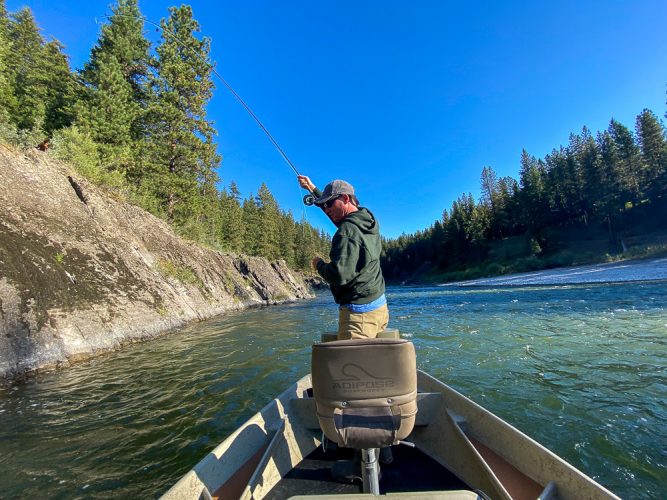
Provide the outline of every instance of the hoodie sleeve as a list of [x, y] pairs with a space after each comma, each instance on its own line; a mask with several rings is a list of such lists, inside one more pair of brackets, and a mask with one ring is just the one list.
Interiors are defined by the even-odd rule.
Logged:
[[356, 241], [346, 236], [335, 235], [332, 244], [330, 255], [331, 262], [327, 263], [320, 261], [317, 266], [317, 270], [321, 277], [325, 279], [329, 284], [338, 286], [344, 285], [356, 277], [358, 264], [360, 255], [360, 244]]

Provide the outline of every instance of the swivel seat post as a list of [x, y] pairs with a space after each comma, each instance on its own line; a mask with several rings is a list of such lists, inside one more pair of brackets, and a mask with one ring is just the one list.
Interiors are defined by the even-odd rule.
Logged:
[[362, 449], [362, 470], [363, 492], [378, 496], [380, 495], [379, 486], [378, 448], [369, 448], [367, 449]]

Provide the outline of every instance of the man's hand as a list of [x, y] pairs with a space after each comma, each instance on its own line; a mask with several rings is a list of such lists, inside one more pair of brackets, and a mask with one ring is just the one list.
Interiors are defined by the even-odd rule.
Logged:
[[308, 176], [302, 175], [298, 175], [297, 178], [299, 183], [301, 187], [307, 190], [312, 193], [316, 188], [316, 187], [309, 178]]
[[323, 261], [323, 259], [317, 256], [312, 259], [311, 263], [314, 269], [317, 270], [318, 263], [321, 261]]

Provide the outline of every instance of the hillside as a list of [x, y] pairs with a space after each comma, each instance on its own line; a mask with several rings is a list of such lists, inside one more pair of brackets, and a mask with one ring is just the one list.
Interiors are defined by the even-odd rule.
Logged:
[[137, 207], [127, 203], [92, 185], [64, 165], [39, 152], [19, 153], [0, 146], [0, 325], [0, 378], [11, 378], [37, 370], [62, 366], [139, 341], [149, 339], [194, 320], [200, 320], [232, 310], [255, 305], [278, 303], [312, 296], [309, 287], [281, 261], [270, 263], [264, 258], [229, 255], [210, 250], [179, 238], [166, 223]]

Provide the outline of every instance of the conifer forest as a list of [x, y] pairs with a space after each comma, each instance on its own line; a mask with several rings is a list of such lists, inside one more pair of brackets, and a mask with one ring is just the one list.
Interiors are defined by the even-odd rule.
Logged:
[[[666, 253], [665, 234], [667, 227], [667, 143], [664, 126], [652, 111], [645, 109], [637, 116], [634, 131], [612, 118], [607, 130], [594, 134], [585, 127], [580, 134], [571, 134], [567, 145], [556, 148], [542, 159], [532, 156], [524, 150], [521, 154], [519, 180], [509, 177], [499, 178], [491, 167], [484, 167], [481, 174], [481, 196], [477, 202], [471, 194], [462, 194], [429, 229], [384, 242], [383, 270], [386, 277], [395, 281], [432, 275], [435, 279], [454, 280], [603, 261], [621, 257], [639, 257]], [[642, 248], [639, 254], [629, 252], [626, 243], [632, 239], [641, 241], [641, 234], [655, 234], [656, 238]]]
[[280, 208], [268, 187], [260, 182], [256, 192], [244, 198], [233, 181], [222, 189], [217, 170], [221, 163], [214, 140], [217, 132], [205, 112], [214, 90], [209, 38], [198, 36], [199, 26], [189, 5], [169, 8], [169, 16], [161, 20], [161, 38], [155, 47], [144, 35], [144, 22], [136, 0], [119, 0], [105, 23], [84, 67], [73, 72], [62, 44], [55, 39], [45, 40], [30, 9], [26, 7], [17, 12], [8, 13], [5, 0], [0, 1], [0, 141], [15, 147], [40, 148], [73, 166], [83, 176], [170, 223], [180, 235], [221, 251], [261, 256], [270, 260], [283, 259], [294, 269], [310, 269], [310, 260], [314, 254], [327, 255], [331, 236]]
[[[265, 184], [258, 186], [256, 193], [244, 198], [233, 181], [223, 189], [217, 173], [221, 163], [214, 140], [217, 133], [205, 110], [214, 92], [209, 38], [198, 35], [200, 29], [190, 6], [172, 7], [161, 23], [161, 39], [154, 45], [144, 35], [144, 24], [137, 0], [117, 0], [83, 68], [72, 70], [60, 41], [44, 39], [29, 8], [10, 13], [0, 0], [0, 140], [18, 147], [41, 147], [56, 157], [73, 165], [86, 178], [113, 191], [170, 223], [182, 236], [220, 250], [286, 260], [295, 269], [309, 269], [313, 254], [327, 255], [331, 236], [282, 210]], [[581, 263], [577, 255], [562, 251], [574, 242], [604, 237], [605, 246], [593, 248], [589, 261], [625, 253], [633, 230], [664, 231], [667, 226], [667, 143], [664, 125], [655, 113], [645, 108], [630, 127], [612, 119], [607, 129], [596, 133], [585, 127], [541, 159], [522, 152], [518, 179], [498, 176], [490, 165], [482, 169], [479, 199], [463, 193], [429, 229], [384, 241], [383, 266], [386, 279], [398, 281], [423, 276], [457, 279]]]

